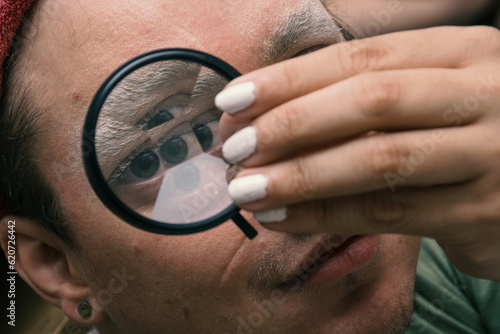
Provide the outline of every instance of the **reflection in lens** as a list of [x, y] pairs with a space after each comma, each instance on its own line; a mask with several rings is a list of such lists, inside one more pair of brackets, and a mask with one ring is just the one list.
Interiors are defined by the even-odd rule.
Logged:
[[163, 159], [167, 162], [172, 164], [176, 164], [184, 161], [188, 153], [188, 146], [185, 140], [178, 136], [170, 139], [165, 142], [160, 148], [160, 152]]
[[206, 151], [212, 146], [213, 138], [212, 131], [207, 126], [203, 125], [198, 125], [193, 128], [193, 129], [196, 136], [203, 150]]
[[201, 177], [199, 169], [197, 166], [191, 163], [187, 162], [178, 168], [174, 170], [173, 175], [174, 184], [181, 190], [187, 191], [187, 192], [195, 190], [198, 187]]
[[154, 152], [148, 151], [139, 155], [139, 156], [132, 160], [131, 165], [130, 165], [132, 173], [136, 176], [140, 178], [149, 178], [153, 176], [159, 169], [160, 165], [160, 161], [158, 156]]
[[226, 171], [229, 165], [217, 154], [222, 145], [217, 124], [223, 112], [215, 107], [214, 100], [217, 93], [221, 91], [229, 80], [211, 69], [189, 61], [168, 60], [146, 65], [130, 73], [110, 92], [102, 108], [96, 128], [96, 151], [103, 175], [114, 193], [122, 202], [141, 216], [159, 222], [178, 225], [202, 222], [218, 215], [231, 206], [232, 202], [227, 192]]
[[161, 110], [161, 111], [149, 120], [148, 120], [147, 124], [147, 128], [148, 130], [152, 129], [169, 121], [174, 119], [174, 116], [167, 110]]
[[158, 193], [151, 217], [156, 221], [179, 224], [184, 224], [201, 221], [219, 213], [230, 205], [231, 200], [228, 194], [225, 178], [227, 168], [229, 167], [225, 161], [207, 153], [203, 153], [191, 158], [187, 161], [170, 168], [165, 172], [160, 189]]

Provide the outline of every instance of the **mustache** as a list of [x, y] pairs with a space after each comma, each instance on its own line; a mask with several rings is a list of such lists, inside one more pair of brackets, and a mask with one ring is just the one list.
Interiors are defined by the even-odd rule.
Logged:
[[251, 290], [258, 294], [269, 292], [285, 282], [291, 271], [297, 264], [294, 260], [297, 259], [298, 254], [302, 255], [310, 250], [313, 242], [320, 239], [325, 234], [287, 234], [284, 241], [282, 240], [281, 247], [267, 250], [263, 253], [257, 261], [252, 274], [250, 276], [248, 285]]

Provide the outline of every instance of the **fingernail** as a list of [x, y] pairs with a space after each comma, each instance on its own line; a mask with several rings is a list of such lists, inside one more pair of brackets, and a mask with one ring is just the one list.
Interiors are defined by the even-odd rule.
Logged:
[[232, 164], [237, 163], [245, 159], [255, 152], [257, 145], [257, 132], [254, 126], [249, 126], [239, 131], [229, 138], [224, 144], [222, 149], [225, 160]]
[[257, 221], [261, 223], [275, 223], [284, 221], [287, 217], [287, 208], [285, 207], [278, 207], [280, 208], [276, 208], [268, 210], [257, 212], [254, 213], [254, 216]]
[[233, 114], [246, 108], [250, 106], [254, 102], [256, 98], [255, 91], [255, 84], [252, 82], [247, 82], [239, 84], [227, 88], [222, 91], [216, 96], [215, 101], [217, 108], [229, 114]]
[[228, 187], [228, 191], [229, 195], [236, 204], [243, 204], [253, 202], [257, 200], [265, 198], [267, 194], [267, 187], [268, 181], [266, 176], [262, 174], [257, 174], [253, 175], [247, 176], [232, 180]]

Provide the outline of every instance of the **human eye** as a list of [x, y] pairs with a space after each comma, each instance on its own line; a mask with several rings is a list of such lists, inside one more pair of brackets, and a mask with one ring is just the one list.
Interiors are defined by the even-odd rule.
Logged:
[[180, 134], [172, 136], [164, 142], [158, 147], [158, 151], [164, 163], [169, 167], [179, 164], [192, 157], [200, 153], [202, 149], [195, 134], [192, 129], [189, 128], [189, 130]]
[[131, 161], [129, 167], [126, 169], [124, 175], [120, 178], [123, 180], [129, 179], [130, 180], [134, 179], [136, 180], [149, 179], [155, 176], [158, 172], [160, 170], [161, 164], [160, 158], [158, 156], [155, 152], [149, 150], [140, 153]]
[[[204, 98], [200, 95], [191, 94], [182, 91], [178, 91], [159, 102], [142, 115], [135, 119], [131, 125], [135, 127], [138, 138], [131, 140], [123, 138], [124, 147], [121, 151], [121, 162], [117, 163], [114, 168], [110, 168], [110, 173], [107, 181], [113, 191], [127, 204], [133, 207], [150, 207], [155, 201], [165, 176], [170, 169], [200, 154], [205, 153], [221, 158], [222, 143], [219, 134], [218, 125], [222, 112], [216, 109], [211, 98]], [[200, 171], [204, 167], [200, 166]]]
[[221, 142], [218, 129], [220, 127], [218, 126], [219, 122], [217, 121], [213, 121], [209, 123], [195, 125], [193, 128], [193, 131], [202, 149], [206, 152], [210, 152], [214, 148], [218, 146]]
[[174, 134], [170, 134], [156, 143], [147, 143], [135, 150], [121, 162], [111, 177], [113, 180], [107, 183], [120, 184], [138, 184], [152, 181], [162, 176], [163, 172], [168, 169], [183, 162], [203, 151], [199, 144], [196, 136], [192, 130], [183, 123], [178, 128], [188, 128], [187, 132], [176, 128]]
[[139, 120], [135, 125], [146, 131], [151, 130], [160, 126], [166, 123], [175, 119], [175, 118], [180, 119], [184, 113], [189, 102], [190, 96], [189, 94], [185, 94], [179, 93], [163, 101], [156, 106], [146, 115]]
[[221, 148], [222, 144], [219, 133], [219, 121], [221, 113], [218, 109], [213, 108], [197, 117], [191, 121], [191, 125], [194, 133], [200, 145], [204, 152], [215, 154], [215, 151], [219, 148]]
[[218, 120], [205, 119], [204, 121], [195, 123], [185, 122], [177, 126], [155, 143], [149, 142], [141, 145], [122, 161], [115, 170], [108, 181], [113, 190], [124, 202], [133, 207], [150, 206], [154, 204], [165, 174], [172, 168], [183, 163], [196, 156], [203, 153], [209, 153], [222, 144], [218, 132]]

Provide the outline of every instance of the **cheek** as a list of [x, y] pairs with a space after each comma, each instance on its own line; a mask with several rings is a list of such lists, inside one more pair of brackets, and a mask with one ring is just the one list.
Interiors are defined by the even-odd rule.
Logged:
[[414, 284], [417, 263], [420, 246], [421, 238], [397, 235], [384, 235], [382, 238], [379, 267], [381, 273], [378, 280], [379, 291], [382, 295], [394, 295], [395, 291], [395, 286], [400, 287], [407, 286], [411, 290]]
[[[204, 233], [182, 236], [171, 236], [157, 235], [138, 230], [122, 222], [115, 221], [103, 224], [100, 232], [96, 229], [93, 240], [87, 240], [85, 253], [88, 271], [94, 296], [105, 303], [105, 310], [115, 323], [123, 325], [128, 330], [137, 326], [145, 332], [151, 332], [168, 324], [170, 328], [187, 325], [179, 319], [191, 319], [189, 326], [202, 326], [216, 317], [227, 315], [245, 298], [244, 294], [246, 285], [244, 278], [221, 284], [221, 280], [227, 267], [240, 247], [242, 233], [232, 223], [227, 222], [216, 228]], [[125, 286], [122, 282], [116, 280], [117, 273], [130, 277]], [[187, 331], [184, 327], [184, 332], [200, 332], [191, 328]], [[112, 228], [103, 228], [108, 224]], [[113, 224], [119, 225], [116, 229]]]
[[[191, 235], [179, 236], [158, 235], [140, 230], [121, 220], [106, 208], [91, 188], [83, 168], [80, 147], [81, 135], [80, 118], [85, 117], [79, 113], [69, 112], [63, 115], [46, 113], [43, 120], [51, 124], [58, 124], [57, 131], [52, 131], [40, 141], [43, 145], [37, 152], [47, 152], [39, 154], [42, 171], [46, 174], [59, 197], [62, 206], [65, 210], [78, 243], [86, 254], [87, 274], [96, 294], [100, 292], [105, 301], [111, 300], [110, 305], [118, 301], [127, 306], [130, 301], [156, 303], [159, 307], [170, 298], [180, 298], [186, 301], [193, 300], [192, 291], [212, 292], [212, 294], [236, 294], [236, 291], [245, 291], [246, 280], [229, 280], [224, 283], [223, 292], [217, 290], [225, 271], [246, 238], [233, 222], [227, 222], [218, 227], [205, 232]], [[123, 289], [118, 289], [116, 275], [123, 272], [136, 278]], [[243, 276], [248, 272], [249, 265], [236, 266]], [[109, 296], [109, 291], [120, 291]]]
[[231, 259], [240, 246], [241, 232], [234, 227], [228, 222], [217, 228], [204, 232], [192, 235], [171, 236], [154, 234], [137, 229], [120, 220], [114, 218], [110, 220], [92, 224], [92, 226], [101, 225], [93, 230], [93, 237], [87, 237], [84, 246], [88, 251], [92, 260], [97, 259], [96, 267], [112, 263], [116, 265], [129, 268], [138, 272], [142, 272], [147, 276], [147, 280], [156, 283], [156, 278], [170, 283], [174, 285], [178, 277], [182, 277], [186, 280], [192, 281], [203, 275], [202, 285], [215, 285], [219, 280]]
[[[86, 229], [87, 236], [82, 243], [91, 269], [90, 276], [97, 275], [102, 283], [110, 278], [110, 270], [102, 271], [102, 268], [109, 268], [111, 264], [116, 270], [125, 269], [140, 277], [140, 281], [134, 281], [135, 288], [149, 290], [154, 294], [154, 288], [160, 285], [168, 285], [171, 290], [183, 291], [185, 287], [192, 289], [211, 289], [220, 285], [221, 280], [228, 265], [238, 251], [244, 238], [238, 228], [232, 222], [227, 222], [218, 227], [205, 232], [190, 235], [172, 236], [154, 234], [140, 230], [106, 213], [107, 209], [103, 209], [100, 217], [107, 217], [102, 220], [87, 218], [81, 230]], [[88, 226], [94, 226], [92, 234], [88, 234]], [[234, 283], [228, 282], [229, 287]]]
[[398, 235], [388, 235], [384, 237], [388, 240], [386, 247], [393, 255], [396, 258], [404, 261], [405, 259], [410, 260], [413, 262], [416, 261], [420, 249], [421, 237], [417, 237]]
[[397, 235], [384, 235], [381, 247], [381, 258], [383, 265], [387, 268], [391, 268], [395, 271], [404, 273], [408, 273], [410, 271], [415, 272], [420, 247], [421, 239], [420, 237], [416, 237]]

